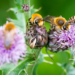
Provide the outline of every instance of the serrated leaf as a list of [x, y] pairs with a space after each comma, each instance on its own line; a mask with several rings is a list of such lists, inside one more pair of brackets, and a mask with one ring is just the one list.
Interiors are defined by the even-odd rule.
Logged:
[[6, 75], [18, 75], [21, 70], [25, 68], [28, 64], [28, 63], [32, 61], [32, 59], [27, 59], [26, 57], [26, 59], [22, 61], [17, 65], [9, 71]]
[[34, 7], [33, 5], [30, 9], [31, 15], [41, 10], [41, 6], [39, 9], [32, 8]]
[[21, 9], [18, 9], [16, 6], [15, 8], [11, 8], [7, 10], [9, 11], [13, 11], [16, 16], [16, 17], [18, 20], [22, 20], [23, 16], [21, 15], [25, 14], [21, 12], [20, 13]]
[[26, 31], [26, 25], [25, 14], [21, 12], [17, 13], [15, 13], [19, 10], [18, 9], [16, 6], [15, 8], [11, 9], [15, 14], [17, 18], [18, 19], [12, 19], [8, 18], [8, 20], [13, 22], [16, 26], [17, 27], [22, 31], [23, 31], [24, 34]]
[[24, 22], [20, 20], [12, 20], [12, 21], [15, 25], [18, 29], [19, 28], [24, 34], [26, 31], [25, 24], [23, 24]]

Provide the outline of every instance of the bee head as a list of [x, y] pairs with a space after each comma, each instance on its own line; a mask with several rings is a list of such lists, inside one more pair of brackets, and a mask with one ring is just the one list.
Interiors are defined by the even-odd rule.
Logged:
[[10, 31], [16, 28], [14, 24], [12, 23], [9, 23], [5, 24], [5, 29], [6, 31]]
[[29, 20], [31, 24], [36, 25], [42, 26], [44, 23], [44, 22], [41, 15], [39, 14], [32, 14], [31, 18]]
[[58, 17], [56, 18], [55, 18], [54, 22], [56, 23], [54, 24], [61, 26], [65, 25], [66, 20], [64, 19], [66, 18]]
[[42, 18], [39, 18], [35, 20], [35, 25], [42, 26], [44, 25], [44, 22]]

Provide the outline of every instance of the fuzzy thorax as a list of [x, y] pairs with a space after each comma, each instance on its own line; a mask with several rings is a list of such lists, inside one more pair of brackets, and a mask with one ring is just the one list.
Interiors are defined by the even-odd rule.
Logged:
[[43, 17], [39, 14], [32, 14], [31, 18], [31, 22], [33, 22], [36, 16], [37, 17], [41, 18]]
[[44, 24], [44, 22], [42, 16], [39, 14], [32, 14], [31, 18], [30, 19], [31, 24], [34, 25], [43, 26]]
[[56, 29], [62, 29], [62, 28], [66, 23], [66, 19], [62, 17], [56, 17], [54, 20], [54, 24], [58, 26], [57, 27]]

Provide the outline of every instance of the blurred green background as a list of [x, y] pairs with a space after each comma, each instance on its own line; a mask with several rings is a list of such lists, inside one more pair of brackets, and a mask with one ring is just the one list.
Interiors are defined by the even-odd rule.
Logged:
[[[33, 4], [35, 9], [36, 8], [39, 9], [37, 8], [41, 7], [43, 8], [37, 13], [39, 13], [44, 17], [48, 15], [57, 16], [63, 15], [62, 16], [64, 17], [68, 20], [70, 17], [75, 15], [75, 0], [30, 0], [31, 5], [30, 3], [31, 7]], [[14, 0], [0, 0], [0, 25], [4, 24], [6, 22], [6, 18], [8, 17], [15, 18], [14, 13], [10, 11], [11, 12], [7, 12], [7, 11], [10, 7], [14, 7], [15, 5], [15, 4]]]

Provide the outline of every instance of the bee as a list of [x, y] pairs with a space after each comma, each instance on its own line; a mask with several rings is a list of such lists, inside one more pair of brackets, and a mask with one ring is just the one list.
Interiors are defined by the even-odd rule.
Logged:
[[29, 21], [27, 23], [27, 27], [28, 29], [28, 23], [31, 23], [29, 25], [32, 26], [34, 25], [35, 26], [39, 25], [37, 26], [43, 26], [44, 24], [44, 23], [43, 19], [41, 15], [36, 13], [37, 14], [32, 14], [31, 18], [29, 18]]
[[[67, 22], [67, 20], [61, 16], [60, 17], [56, 17], [48, 15], [48, 16], [44, 18], [44, 21], [51, 23], [51, 30], [59, 30], [57, 29], [63, 30], [67, 30], [70, 26], [69, 22]], [[66, 28], [65, 29], [65, 27], [66, 27]]]
[[10, 49], [12, 45], [12, 41], [13, 41], [16, 30], [16, 28], [14, 24], [9, 22], [10, 23], [5, 24], [4, 27], [4, 31], [3, 29], [4, 35], [4, 45], [6, 49]]
[[[47, 31], [46, 31], [46, 28], [44, 27], [44, 21], [42, 17], [40, 14], [32, 14], [31, 18], [29, 19], [29, 21], [27, 22], [27, 26], [28, 26], [28, 22], [30, 24], [30, 28], [29, 29], [27, 29], [27, 32], [26, 32], [26, 37], [29, 37], [29, 38], [27, 38], [29, 42], [29, 44], [31, 48], [40, 47], [40, 46], [44, 46], [46, 43], [47, 42]], [[27, 28], [28, 28], [28, 27]]]

